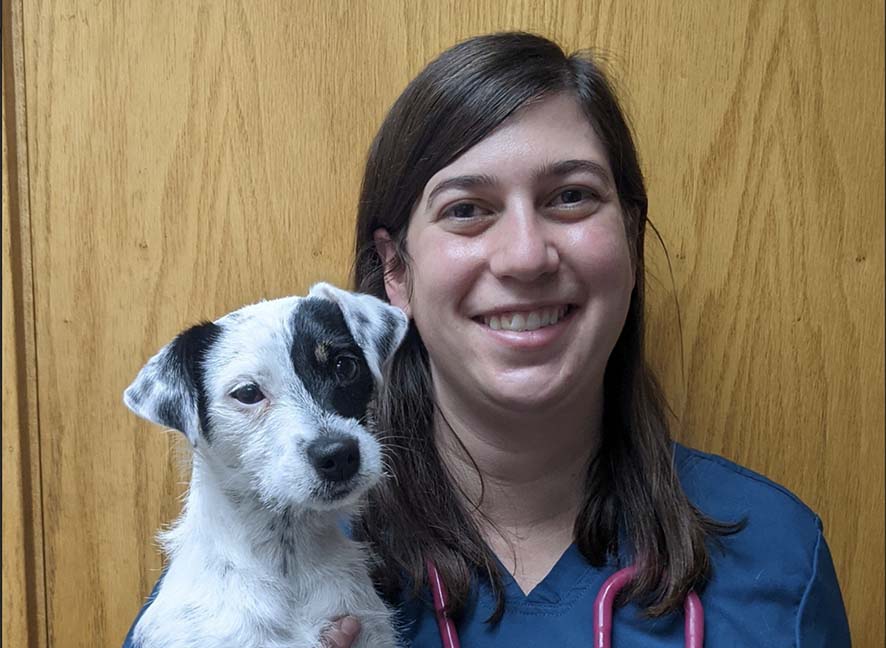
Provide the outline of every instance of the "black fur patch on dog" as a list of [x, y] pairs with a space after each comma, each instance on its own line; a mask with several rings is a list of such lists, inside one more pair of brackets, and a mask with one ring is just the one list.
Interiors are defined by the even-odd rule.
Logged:
[[[327, 300], [316, 298], [307, 298], [300, 302], [292, 318], [293, 342], [291, 350], [291, 357], [295, 371], [313, 398], [321, 407], [347, 418], [362, 420], [366, 415], [367, 407], [373, 391], [373, 378], [361, 349], [354, 339], [338, 306]], [[352, 356], [358, 365], [356, 377], [346, 385], [336, 378], [336, 363], [342, 355]], [[325, 361], [320, 360], [314, 350], [321, 344], [326, 347]]]
[[[195, 400], [201, 430], [207, 442], [211, 442], [211, 432], [207, 413], [208, 407], [204, 376], [204, 363], [206, 355], [221, 333], [221, 327], [211, 322], [206, 322], [194, 326], [179, 334], [171, 344], [170, 352], [166, 359], [167, 364], [164, 368], [173, 377], [177, 378], [179, 383], [184, 385], [191, 397]], [[169, 417], [162, 423], [183, 431], [185, 414], [180, 403], [167, 400], [158, 405], [158, 416]]]

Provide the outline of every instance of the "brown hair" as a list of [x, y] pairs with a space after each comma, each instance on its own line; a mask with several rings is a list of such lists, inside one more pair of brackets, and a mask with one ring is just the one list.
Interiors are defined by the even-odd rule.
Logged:
[[[356, 229], [355, 289], [387, 300], [383, 272], [410, 268], [405, 236], [413, 206], [431, 177], [477, 143], [528, 102], [563, 92], [575, 96], [604, 146], [611, 166], [636, 269], [636, 282], [625, 324], [607, 365], [604, 382], [604, 407], [601, 444], [587, 471], [583, 506], [575, 522], [574, 537], [581, 552], [592, 565], [602, 565], [621, 548], [631, 554], [639, 572], [623, 599], [643, 601], [650, 616], [678, 610], [689, 590], [701, 586], [710, 568], [706, 539], [737, 531], [740, 526], [720, 524], [704, 516], [688, 500], [678, 482], [664, 401], [644, 356], [644, 238], [648, 201], [630, 129], [608, 80], [586, 52], [567, 56], [554, 42], [527, 33], [501, 33], [472, 38], [449, 49], [425, 67], [394, 103], [370, 148], [361, 193]], [[415, 597], [426, 584], [425, 559], [434, 560], [449, 590], [451, 607], [456, 615], [465, 605], [473, 577], [486, 575], [498, 599], [492, 621], [499, 619], [505, 604], [497, 562], [438, 453], [433, 436], [435, 401], [426, 348], [413, 324], [392, 363], [377, 406], [377, 425], [387, 443], [386, 464], [393, 477], [372, 493], [354, 531], [369, 543], [380, 559], [375, 581], [391, 597], [405, 588]], [[385, 268], [373, 245], [373, 232], [384, 227], [394, 240], [397, 252], [395, 265]]]

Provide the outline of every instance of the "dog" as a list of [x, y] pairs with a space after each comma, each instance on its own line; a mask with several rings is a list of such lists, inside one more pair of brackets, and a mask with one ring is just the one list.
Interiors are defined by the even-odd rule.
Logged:
[[359, 618], [363, 627], [355, 647], [394, 648], [396, 643], [392, 614], [377, 595], [368, 576], [367, 557], [361, 545], [347, 538], [341, 527], [382, 473], [382, 451], [367, 422], [367, 413], [385, 367], [405, 335], [408, 323], [405, 313], [372, 296], [352, 293], [324, 283], [314, 285], [306, 297], [289, 297], [251, 304], [216, 320], [188, 328], [152, 357], [125, 391], [124, 402], [137, 416], [184, 433], [193, 448], [192, 475], [181, 518], [159, 537], [169, 562], [154, 599], [136, 623], [132, 643], [141, 648], [319, 648], [321, 635], [333, 618], [349, 613]]

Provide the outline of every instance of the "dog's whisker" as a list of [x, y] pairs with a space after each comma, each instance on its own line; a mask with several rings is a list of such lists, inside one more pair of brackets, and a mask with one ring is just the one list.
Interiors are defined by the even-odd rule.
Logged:
[[414, 452], [415, 450], [406, 446], [386, 444], [382, 450], [383, 451], [390, 449], [396, 449], [405, 452]]

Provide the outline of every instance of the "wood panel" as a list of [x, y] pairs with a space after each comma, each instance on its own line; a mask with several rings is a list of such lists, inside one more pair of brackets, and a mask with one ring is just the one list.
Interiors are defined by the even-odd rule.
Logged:
[[178, 513], [183, 480], [176, 439], [134, 419], [119, 398], [144, 359], [186, 325], [250, 301], [300, 291], [319, 278], [344, 283], [348, 273], [353, 219], [364, 153], [387, 108], [411, 77], [436, 53], [467, 35], [513, 27], [546, 33], [570, 48], [595, 46], [611, 60], [634, 120], [649, 182], [652, 217], [671, 249], [673, 285], [682, 313], [683, 367], [670, 278], [660, 256], [653, 259], [651, 347], [680, 421], [679, 438], [763, 471], [800, 494], [825, 520], [858, 646], [883, 643], [883, 287], [883, 6], [874, 2], [699, 3], [478, 1], [114, 2], [33, 1], [25, 6], [28, 143], [42, 448], [49, 639], [52, 646], [117, 646], [161, 566], [151, 536]]
[[[363, 151], [391, 96], [407, 79], [366, 76], [360, 52], [372, 49], [386, 60], [402, 59], [401, 52], [387, 54], [374, 41], [387, 17], [370, 9], [364, 14], [320, 2], [304, 13], [287, 2], [258, 11], [254, 3], [37, 3], [28, 4], [27, 30], [34, 41], [27, 53], [34, 229], [42, 428], [53, 432], [44, 450], [46, 545], [50, 644], [72, 646], [117, 645], [158, 573], [160, 561], [151, 538], [159, 526], [177, 516], [183, 483], [175, 439], [139, 421], [124, 408], [119, 397], [143, 361], [186, 324], [223, 313], [245, 302], [300, 291], [321, 277], [342, 283], [347, 279], [352, 217]], [[390, 85], [385, 97], [377, 94], [382, 83]]]
[[2, 561], [2, 645], [34, 648], [46, 646], [46, 627], [42, 541], [42, 519], [36, 393], [36, 366], [27, 164], [21, 4], [4, 0], [2, 7], [3, 64], [2, 69], [2, 401], [2, 444], [3, 448], [2, 503], [3, 514], [2, 529], [3, 554]]
[[[731, 49], [716, 48], [725, 32], [701, 27], [718, 23], [719, 7], [700, 8], [687, 17], [699, 52], [719, 52], [709, 64], [685, 66], [685, 50], [667, 48], [673, 35], [662, 29], [649, 33], [644, 55], [665, 51], [656, 64], [640, 64], [638, 106], [659, 93], [673, 109], [655, 114], [636, 108], [637, 126], [648, 162], [652, 215], [669, 246], [683, 326], [684, 368], [672, 360], [678, 341], [667, 267], [658, 251], [658, 290], [653, 351], [682, 421], [679, 433], [689, 444], [723, 454], [788, 486], [821, 515], [840, 577], [856, 646], [883, 644], [884, 464], [884, 350], [883, 7], [871, 3], [840, 7], [827, 3], [757, 3], [719, 23], [731, 33]], [[662, 71], [683, 68], [685, 73], [669, 76]]]

